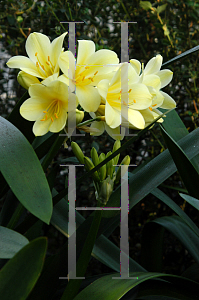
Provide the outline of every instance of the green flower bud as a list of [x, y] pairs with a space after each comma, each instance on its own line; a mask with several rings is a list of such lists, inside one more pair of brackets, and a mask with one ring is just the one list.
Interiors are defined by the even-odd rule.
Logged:
[[[113, 172], [115, 168], [114, 166], [113, 168], [113, 160], [111, 159], [108, 163], [107, 161], [106, 168], [107, 176], [111, 175], [110, 176], [112, 179]], [[113, 152], [109, 151], [106, 156], [106, 158], [110, 156], [112, 153]]]
[[99, 163], [99, 158], [96, 150], [94, 147], [92, 148], [90, 154], [91, 152], [91, 157], [94, 165], [97, 166]]
[[77, 143], [75, 142], [71, 142], [71, 146], [74, 154], [81, 164], [84, 164], [84, 155], [81, 149]]
[[[113, 152], [112, 150], [113, 153], [121, 147], [121, 143], [120, 140], [116, 140], [113, 147]], [[113, 158], [113, 165], [117, 165], [119, 160], [120, 154], [119, 154]]]
[[[106, 177], [106, 164], [104, 165], [99, 169], [99, 173], [100, 179], [102, 182]], [[106, 157], [104, 153], [101, 153], [99, 157], [99, 163], [100, 163], [104, 160], [105, 160]]]
[[99, 194], [97, 194], [96, 199], [105, 205], [108, 201], [111, 195], [113, 190], [114, 182], [110, 177], [109, 175], [102, 183], [101, 181], [100, 190]]
[[130, 158], [128, 154], [127, 156], [125, 156], [120, 165], [125, 165], [126, 166], [122, 168], [122, 172], [121, 170], [121, 166], [118, 168], [116, 175], [115, 183], [118, 183], [121, 177], [123, 177], [126, 172], [128, 169], [128, 167], [130, 163]]
[[[94, 164], [92, 162], [89, 158], [85, 156], [84, 159], [84, 164], [87, 171], [89, 171], [93, 169], [94, 168]], [[100, 178], [97, 171], [95, 171], [92, 175], [92, 176], [94, 180], [94, 181], [99, 182], [100, 182]]]

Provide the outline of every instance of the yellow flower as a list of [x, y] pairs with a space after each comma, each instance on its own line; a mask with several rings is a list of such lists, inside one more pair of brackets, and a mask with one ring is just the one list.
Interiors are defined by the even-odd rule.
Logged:
[[[129, 63], [123, 63], [120, 67], [110, 82], [107, 80], [103, 80], [99, 83], [97, 87], [100, 94], [104, 102], [105, 106], [105, 119], [108, 126], [115, 128], [128, 122], [135, 128], [143, 129], [145, 126], [145, 121], [140, 111], [147, 109], [152, 103], [152, 96], [149, 91], [145, 84], [138, 83], [139, 79], [138, 75]], [[121, 81], [121, 68], [126, 68], [128, 75], [128, 80], [126, 83]], [[127, 92], [121, 91], [121, 86], [126, 85]], [[122, 99], [128, 99], [128, 104]]]
[[156, 111], [158, 107], [165, 109], [168, 109], [175, 108], [176, 104], [173, 98], [171, 97], [166, 93], [161, 91], [160, 89], [164, 88], [165, 86], [169, 84], [172, 79], [173, 75], [172, 71], [168, 69], [163, 70], [159, 70], [161, 69], [163, 59], [161, 55], [156, 55], [156, 57], [155, 57], [150, 60], [142, 71], [141, 75], [140, 76], [141, 68], [141, 63], [137, 60], [133, 59], [129, 60], [131, 65], [139, 76], [139, 82], [144, 84], [148, 87], [150, 92], [153, 96], [152, 103], [151, 107], [148, 109]]
[[115, 52], [105, 49], [99, 50], [95, 52], [95, 45], [93, 41], [84, 40], [80, 40], [78, 43], [78, 49], [77, 64], [73, 54], [69, 51], [62, 53], [59, 58], [59, 65], [66, 78], [71, 89], [72, 92], [76, 89], [76, 94], [78, 98], [80, 104], [85, 111], [90, 112], [95, 112], [98, 108], [100, 104], [101, 100], [98, 90], [95, 88], [100, 80], [110, 78], [113, 76], [112, 71], [116, 69], [119, 60]]
[[41, 84], [35, 84], [30, 86], [29, 90], [30, 98], [23, 103], [20, 108], [20, 114], [26, 119], [30, 121], [35, 121], [33, 128], [33, 132], [36, 136], [40, 136], [45, 134], [49, 131], [54, 132], [59, 132], [65, 127], [67, 119], [67, 112], [72, 110], [72, 101], [77, 101], [76, 95], [68, 92], [68, 86], [64, 83], [60, 81], [56, 80], [51, 82], [45, 86]]
[[27, 39], [25, 47], [26, 47], [26, 51], [29, 57], [21, 56], [14, 56], [8, 60], [7, 65], [10, 68], [18, 68], [27, 73], [33, 76], [43, 79], [47, 78], [55, 73], [59, 72], [58, 58], [62, 51], [62, 47], [64, 38], [67, 32], [63, 34], [59, 37], [55, 39], [51, 43], [49, 39], [46, 35], [39, 33], [35, 32], [31, 33]]

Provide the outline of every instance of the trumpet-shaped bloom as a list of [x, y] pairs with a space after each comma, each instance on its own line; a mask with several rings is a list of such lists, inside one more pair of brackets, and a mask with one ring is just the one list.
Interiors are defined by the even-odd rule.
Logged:
[[161, 69], [163, 59], [161, 55], [158, 55], [150, 60], [142, 71], [142, 73], [140, 76], [141, 68], [141, 64], [138, 60], [132, 59], [130, 61], [131, 65], [139, 76], [139, 82], [144, 84], [148, 87], [150, 91], [153, 96], [152, 102], [152, 106], [150, 108], [151, 112], [154, 108], [156, 109], [159, 107], [166, 109], [175, 108], [176, 106], [174, 99], [164, 92], [163, 93], [160, 89], [164, 88], [165, 86], [169, 84], [172, 79], [173, 75], [172, 71], [168, 69], [163, 70], [159, 70]]
[[[110, 82], [107, 80], [102, 80], [98, 85], [98, 90], [100, 94], [105, 105], [105, 119], [108, 126], [115, 128], [124, 123], [128, 122], [136, 128], [143, 129], [145, 126], [145, 121], [143, 115], [139, 112], [150, 107], [152, 103], [152, 96], [145, 84], [138, 83], [139, 77], [135, 71], [130, 64], [126, 63], [122, 64]], [[128, 79], [126, 83], [121, 81], [121, 68], [127, 68], [128, 75]], [[125, 87], [126, 91], [122, 91], [121, 86]]]
[[35, 32], [31, 33], [27, 39], [25, 47], [26, 47], [26, 51], [29, 57], [19, 56], [14, 56], [8, 60], [7, 65], [10, 68], [18, 68], [27, 73], [33, 76], [43, 79], [47, 78], [55, 73], [59, 72], [58, 58], [62, 51], [62, 47], [64, 38], [67, 32], [63, 34], [59, 37], [55, 39], [51, 43], [49, 39], [46, 35], [39, 33]]
[[45, 86], [41, 84], [35, 84], [30, 86], [29, 90], [30, 98], [23, 103], [20, 108], [20, 114], [26, 119], [30, 121], [35, 121], [33, 128], [33, 132], [36, 136], [40, 136], [45, 134], [49, 131], [54, 132], [59, 132], [65, 127], [67, 119], [67, 112], [73, 108], [72, 101], [77, 101], [75, 94], [68, 93], [68, 86], [64, 83], [60, 81], [56, 80], [51, 82]]
[[78, 40], [78, 46], [77, 64], [73, 54], [69, 51], [62, 53], [59, 58], [59, 65], [61, 69], [68, 81], [68, 84], [72, 91], [76, 89], [76, 93], [80, 104], [85, 111], [90, 112], [95, 112], [98, 108], [101, 102], [101, 98], [97, 89], [95, 88], [99, 82], [103, 79], [110, 79], [113, 75], [112, 73], [116, 68], [119, 62], [119, 60], [115, 52], [105, 49], [99, 50], [95, 52], [95, 46], [94, 42], [86, 40]]

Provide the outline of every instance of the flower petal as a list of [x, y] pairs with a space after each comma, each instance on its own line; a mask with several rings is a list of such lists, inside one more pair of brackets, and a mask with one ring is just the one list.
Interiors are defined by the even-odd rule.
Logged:
[[32, 97], [28, 99], [21, 105], [20, 110], [20, 112], [21, 116], [30, 121], [34, 121], [42, 119], [42, 118], [44, 114], [43, 112], [49, 104], [49, 100], [44, 100], [43, 98], [39, 97]]
[[149, 107], [151, 105], [152, 101], [152, 96], [149, 91], [145, 84], [135, 84], [131, 86], [132, 91], [129, 94], [129, 101], [128, 103], [130, 108], [138, 110], [145, 109]]
[[173, 72], [167, 69], [159, 71], [156, 75], [160, 77], [161, 84], [161, 88], [162, 88], [169, 84], [172, 79], [173, 75]]
[[176, 107], [176, 103], [173, 98], [168, 95], [167, 93], [160, 91], [160, 92], [164, 98], [162, 105], [160, 107], [164, 109], [169, 109], [174, 108]]
[[155, 75], [151, 74], [153, 75], [147, 75], [143, 77], [143, 84], [145, 84], [147, 86], [151, 86], [156, 89], [159, 90], [161, 87], [161, 82], [159, 76]]
[[140, 75], [141, 69], [141, 64], [138, 60], [134, 59], [131, 59], [130, 62], [131, 65], [134, 69], [138, 75]]
[[27, 73], [34, 76], [41, 78], [45, 78], [45, 75], [43, 71], [41, 70], [37, 70], [39, 69], [28, 57], [22, 56], [18, 55], [20, 56], [15, 56], [9, 59], [7, 63], [7, 66], [10, 68], [18, 68]]
[[105, 129], [105, 122], [101, 121], [102, 122], [95, 121], [93, 122], [92, 122], [90, 127], [93, 128], [97, 129], [100, 131], [98, 132], [90, 132], [90, 135], [96, 136], [100, 136], [102, 133], [103, 135], [103, 133]]
[[104, 100], [106, 100], [108, 90], [109, 86], [109, 81], [105, 79], [103, 80], [101, 80], [97, 86], [98, 91], [101, 97], [103, 97]]
[[98, 108], [100, 104], [101, 100], [101, 98], [97, 89], [98, 88], [96, 88], [92, 86], [77, 86], [76, 89], [76, 94], [78, 98], [80, 104], [85, 111], [90, 112], [95, 112]]
[[63, 43], [63, 41], [67, 33], [66, 31], [65, 33], [64, 33], [60, 36], [53, 40], [51, 45], [52, 51], [51, 49], [52, 53], [51, 56], [51, 61], [54, 66], [56, 66], [57, 62], [58, 59], [62, 51]]
[[144, 70], [144, 74], [146, 75], [150, 74], [154, 74], [158, 72], [160, 70], [162, 63], [163, 57], [160, 55], [156, 55], [156, 57], [155, 57], [150, 60], [149, 61], [146, 66]]
[[[131, 124], [137, 128], [142, 129], [145, 127], [145, 122], [143, 117], [141, 113], [138, 111], [131, 109], [129, 109], [128, 112], [128, 120]], [[123, 123], [122, 124], [123, 126]]]
[[49, 131], [50, 126], [52, 122], [51, 119], [47, 119], [49, 120], [43, 121], [38, 120], [34, 123], [33, 128], [33, 132], [35, 136], [41, 136], [45, 134]]
[[30, 89], [28, 88], [33, 84], [40, 84], [40, 82], [37, 77], [36, 77], [24, 72], [25, 71], [20, 71], [18, 74], [17, 79], [20, 85], [26, 89]]
[[93, 41], [85, 40], [78, 40], [78, 49], [77, 64], [80, 65], [86, 65], [88, 57], [90, 57], [94, 52], [95, 54], [95, 43]]
[[122, 140], [124, 138], [125, 132], [125, 128], [123, 127], [117, 126], [119, 127], [113, 128], [109, 127], [106, 123], [105, 125], [105, 129], [110, 136], [115, 140]]
[[105, 118], [107, 125], [111, 127], [111, 128], [115, 128], [118, 127], [121, 123], [121, 112], [113, 108], [109, 105], [108, 101], [106, 101], [105, 112]]
[[70, 78], [71, 79], [75, 78], [75, 58], [72, 52], [70, 51], [66, 51], [62, 53], [61, 53], [58, 60], [59, 66], [62, 71], [65, 75], [65, 76]]
[[58, 132], [60, 131], [65, 127], [67, 119], [67, 110], [62, 107], [62, 111], [61, 114], [60, 114], [58, 119], [55, 118], [53, 122], [51, 122], [51, 124], [49, 128], [49, 131], [52, 132]]

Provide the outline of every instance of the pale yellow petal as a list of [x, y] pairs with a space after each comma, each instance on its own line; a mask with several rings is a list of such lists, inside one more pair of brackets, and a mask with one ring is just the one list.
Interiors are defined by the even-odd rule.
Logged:
[[28, 99], [21, 105], [20, 110], [20, 114], [26, 119], [30, 121], [34, 121], [38, 119], [42, 119], [44, 115], [43, 111], [45, 111], [50, 101], [46, 99], [46, 100], [40, 97], [32, 97]]
[[143, 117], [141, 113], [140, 112], [135, 110], [129, 109], [128, 112], [128, 120], [131, 124], [137, 128], [142, 129], [145, 127], [145, 122]]
[[87, 60], [95, 51], [95, 43], [93, 41], [87, 40], [78, 40], [78, 47], [77, 64], [79, 65], [83, 65], [87, 64]]
[[152, 58], [147, 64], [144, 70], [144, 74], [146, 75], [150, 74], [154, 74], [158, 72], [160, 70], [162, 63], [163, 59], [161, 55], [156, 55], [156, 57]]
[[115, 128], [119, 126], [121, 123], [121, 112], [113, 108], [109, 105], [108, 101], [106, 102], [105, 111], [105, 118], [107, 125], [111, 127], [111, 128]]
[[106, 100], [107, 95], [109, 87], [109, 81], [105, 79], [103, 80], [101, 80], [97, 86], [98, 91], [101, 97], [103, 97], [104, 100]]
[[128, 103], [130, 108], [138, 110], [145, 109], [149, 107], [152, 103], [152, 96], [149, 91], [147, 87], [143, 84], [135, 84], [131, 86], [132, 90], [129, 94], [129, 101]]
[[26, 51], [31, 60], [35, 63], [37, 62], [37, 58], [35, 55], [37, 52], [39, 56], [39, 60], [40, 60], [42, 65], [45, 65], [48, 60], [48, 56], [51, 56], [51, 43], [48, 37], [42, 33], [34, 32], [30, 34], [26, 42], [25, 48], [26, 46]]
[[141, 64], [138, 60], [134, 59], [131, 59], [130, 62], [131, 65], [134, 69], [138, 75], [140, 75], [141, 69]]
[[66, 51], [62, 53], [61, 53], [58, 60], [59, 66], [63, 73], [68, 77], [72, 79], [73, 78], [75, 78], [75, 58], [72, 52], [70, 51]]
[[[67, 119], [67, 110], [62, 107], [62, 110], [57, 120], [55, 117], [53, 123], [52, 121], [50, 126], [49, 128], [49, 131], [52, 132], [59, 132], [65, 127]], [[45, 120], [44, 122], [46, 122]]]
[[48, 77], [41, 82], [43, 85], [47, 85], [51, 82], [57, 80], [58, 80], [58, 76], [59, 74], [58, 73], [54, 73], [54, 74]]
[[15, 56], [9, 59], [7, 63], [7, 66], [10, 68], [18, 68], [27, 73], [34, 76], [41, 78], [45, 78], [45, 73], [37, 67], [36, 66], [28, 57], [22, 56], [18, 55], [20, 56]]
[[57, 61], [62, 51], [63, 43], [65, 37], [67, 33], [66, 31], [65, 33], [64, 33], [60, 36], [53, 40], [51, 46], [52, 50], [51, 50], [52, 52], [51, 57], [51, 61], [54, 66], [57, 64]]
[[161, 93], [164, 98], [163, 102], [161, 106], [161, 108], [165, 109], [169, 109], [174, 108], [176, 107], [176, 103], [172, 97], [171, 97], [166, 93], [161, 91], [160, 93]]
[[38, 120], [34, 123], [33, 128], [33, 132], [35, 136], [41, 136], [45, 134], [49, 131], [50, 126], [52, 122], [51, 119], [47, 119], [49, 120], [43, 121]]
[[125, 128], [123, 127], [118, 126], [117, 128], [113, 128], [109, 127], [106, 123], [105, 125], [105, 129], [110, 136], [115, 140], [122, 140], [124, 138], [125, 132]]
[[162, 88], [169, 84], [172, 79], [173, 75], [173, 72], [169, 70], [165, 69], [167, 70], [162, 70], [157, 73], [156, 75], [160, 77], [161, 84], [161, 88]]
[[40, 82], [37, 77], [36, 77], [24, 72], [25, 71], [20, 71], [18, 74], [17, 79], [20, 85], [26, 89], [30, 89], [28, 88], [33, 84], [40, 84]]
[[159, 76], [153, 74], [151, 75], [147, 75], [143, 77], [143, 84], [147, 85], [145, 86], [150, 86], [158, 90], [161, 88], [161, 82]]
[[101, 98], [97, 89], [98, 88], [96, 88], [92, 86], [77, 86], [76, 89], [76, 94], [78, 98], [78, 100], [83, 109], [88, 112], [95, 112], [98, 108], [101, 102]]
[[91, 132], [90, 135], [96, 136], [100, 136], [102, 133], [103, 135], [103, 133], [105, 129], [105, 122], [101, 121], [102, 122], [95, 121], [93, 122], [92, 122], [90, 127], [93, 128], [98, 129], [98, 132]]

